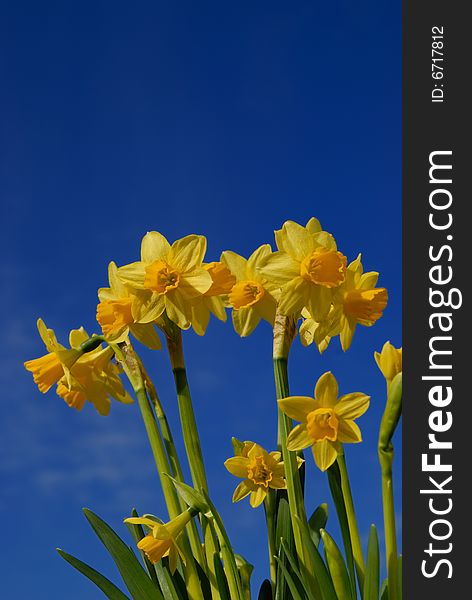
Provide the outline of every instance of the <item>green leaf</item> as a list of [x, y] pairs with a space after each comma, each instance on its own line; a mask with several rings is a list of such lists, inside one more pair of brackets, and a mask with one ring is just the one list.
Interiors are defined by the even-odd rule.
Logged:
[[380, 569], [379, 546], [377, 531], [375, 525], [371, 525], [368, 544], [367, 558], [364, 585], [364, 600], [378, 600], [379, 596], [380, 574]]
[[[285, 490], [278, 493], [277, 517], [276, 526], [275, 545], [279, 558], [288, 569], [289, 565], [287, 553], [293, 554], [294, 548], [294, 541], [292, 529], [291, 518], [289, 506]], [[289, 595], [288, 585], [283, 576], [281, 568], [278, 563], [277, 568], [277, 584], [275, 594], [275, 600], [285, 600]], [[280, 546], [283, 539], [286, 547], [283, 554], [280, 553]]]
[[[288, 560], [288, 562], [293, 573], [297, 577], [294, 580], [296, 584], [298, 584], [299, 591], [304, 589], [302, 577], [300, 572], [298, 568], [296, 559], [293, 553], [288, 549], [286, 544], [284, 540], [281, 540], [281, 547]], [[309, 589], [306, 589], [305, 591], [309, 600], [316, 600]], [[282, 559], [282, 556], [279, 556], [279, 559]]]
[[223, 569], [219, 555], [216, 552], [213, 556], [214, 571], [221, 600], [230, 600], [230, 595], [227, 581], [226, 576]]
[[389, 600], [388, 587], [388, 579], [385, 579], [383, 582], [381, 587], [380, 600]]
[[57, 551], [59, 555], [76, 569], [94, 583], [105, 595], [110, 600], [130, 600], [118, 587], [116, 587], [113, 583], [100, 573], [85, 563], [71, 555], [58, 548]]
[[[319, 586], [323, 599], [324, 600], [338, 600], [334, 588], [331, 578], [326, 566], [321, 557], [320, 553], [312, 540], [310, 535], [305, 528], [301, 527], [301, 530], [304, 543], [312, 557], [314, 570], [313, 574]], [[297, 516], [295, 518], [299, 520]]]
[[399, 596], [402, 597], [402, 586], [403, 588], [402, 581], [402, 554], [398, 556], [397, 564], [398, 584]]
[[320, 532], [323, 541], [326, 560], [336, 594], [339, 600], [349, 600], [352, 598], [351, 593], [351, 584], [348, 572], [342, 555], [336, 543], [323, 528]]
[[185, 598], [180, 593], [174, 582], [174, 578], [170, 574], [167, 568], [164, 567], [161, 561], [155, 565], [156, 569], [156, 573], [159, 580], [160, 585], [163, 595], [166, 600], [182, 600]]
[[271, 582], [267, 579], [265, 579], [262, 584], [260, 588], [258, 596], [258, 600], [272, 600], [272, 589]]
[[251, 600], [251, 593], [250, 584], [251, 576], [254, 570], [254, 566], [247, 561], [244, 557], [238, 554], [235, 554], [235, 558], [237, 567], [240, 575], [241, 583], [245, 600]]
[[134, 553], [113, 530], [99, 517], [91, 511], [87, 509], [83, 509], [84, 514], [95, 532], [107, 549], [116, 564], [125, 584], [132, 596], [136, 600], [164, 600], [159, 588], [156, 586], [143, 569]]
[[313, 541], [318, 548], [321, 539], [320, 534], [320, 530], [326, 528], [328, 517], [328, 506], [325, 502], [317, 507], [308, 521], [308, 523]]
[[[329, 485], [335, 506], [341, 530], [342, 537], [347, 566], [351, 583], [351, 594], [354, 599], [356, 597], [355, 576], [355, 567], [348, 518], [343, 494], [342, 490], [341, 477], [339, 466], [336, 461], [327, 471]], [[358, 570], [358, 579], [361, 591], [363, 588], [363, 579]]]
[[286, 567], [280, 559], [277, 556], [276, 559], [279, 565], [283, 575], [287, 583], [290, 590], [292, 599], [295, 600], [306, 600], [306, 597], [302, 596], [292, 576]]
[[210, 508], [203, 495], [192, 487], [171, 477], [170, 475], [166, 474], [173, 483], [179, 495], [188, 506], [207, 516], [210, 512]]

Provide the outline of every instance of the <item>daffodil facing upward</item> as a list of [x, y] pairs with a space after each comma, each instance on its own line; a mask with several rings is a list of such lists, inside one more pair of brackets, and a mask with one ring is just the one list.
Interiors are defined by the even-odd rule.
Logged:
[[228, 295], [236, 282], [236, 278], [232, 274], [226, 265], [222, 261], [210, 262], [212, 263], [203, 264], [203, 268], [210, 274], [212, 281], [211, 287], [201, 296], [196, 301], [192, 306], [192, 316], [191, 318], [192, 326], [198, 335], [204, 335], [210, 319], [210, 314], [212, 314], [221, 321], [225, 322], [227, 318], [225, 307]]
[[379, 275], [376, 271], [364, 273], [360, 254], [357, 259], [350, 264], [347, 269], [344, 283], [337, 288], [333, 296], [333, 305], [326, 319], [319, 323], [313, 320], [308, 313], [301, 311], [305, 319], [300, 328], [300, 336], [303, 344], [308, 345], [314, 341], [321, 353], [326, 349], [332, 337], [339, 335], [343, 351], [347, 351], [351, 344], [357, 324], [369, 327], [375, 324], [382, 315], [388, 300], [388, 294], [386, 289], [376, 287]]
[[213, 282], [211, 275], [202, 265], [206, 249], [206, 240], [204, 236], [190, 235], [176, 241], [171, 246], [163, 234], [153, 231], [144, 236], [141, 247], [141, 261], [118, 268], [118, 276], [132, 291], [136, 298], [131, 307], [131, 314], [136, 323], [151, 323], [157, 320], [165, 311], [168, 317], [182, 329], [187, 329], [191, 326], [192, 307], [204, 293], [209, 290]]
[[180, 547], [178, 539], [185, 527], [196, 513], [193, 509], [189, 509], [164, 525], [153, 518], [147, 517], [136, 517], [126, 518], [123, 522], [138, 525], [144, 525], [150, 532], [138, 542], [137, 547], [144, 552], [150, 561], [155, 564], [165, 557], [169, 557], [169, 568], [172, 574], [175, 572], [179, 556], [183, 559], [184, 554]]
[[375, 352], [374, 355], [376, 362], [378, 366], [388, 383], [391, 383], [397, 374], [402, 372], [402, 348], [395, 348], [388, 340], [384, 345], [381, 352]]
[[224, 465], [231, 474], [244, 480], [236, 488], [233, 495], [233, 502], [237, 502], [250, 495], [250, 505], [254, 508], [258, 507], [264, 500], [270, 488], [275, 489], [286, 489], [284, 466], [280, 452], [276, 451], [269, 453], [259, 445], [253, 442], [247, 441], [241, 445], [235, 456], [225, 461]]
[[272, 253], [270, 245], [266, 243], [252, 253], [248, 260], [234, 252], [225, 250], [222, 255], [222, 261], [228, 268], [236, 280], [228, 296], [228, 303], [233, 309], [232, 314], [233, 324], [236, 331], [242, 338], [251, 334], [262, 318], [273, 326], [275, 318], [277, 302], [274, 296], [277, 292], [277, 286], [273, 284], [260, 272], [259, 267]]
[[327, 470], [335, 461], [343, 443], [356, 443], [362, 441], [361, 432], [354, 420], [359, 417], [368, 409], [370, 397], [358, 392], [347, 394], [338, 399], [338, 383], [330, 371], [321, 376], [316, 385], [314, 397], [291, 396], [278, 401], [280, 409], [288, 416], [300, 422], [290, 433], [287, 439], [287, 448], [291, 451], [296, 451], [311, 447], [316, 464], [323, 471]]
[[299, 316], [305, 306], [312, 319], [319, 322], [327, 316], [331, 308], [334, 290], [344, 282], [347, 261], [345, 256], [337, 250], [336, 243], [332, 235], [322, 230], [318, 221], [312, 217], [305, 227], [291, 221], [285, 222], [281, 230], [275, 232], [278, 251], [267, 257], [260, 269], [261, 274], [274, 284], [282, 288], [278, 309], [281, 314]]
[[157, 331], [152, 323], [136, 323], [133, 314], [133, 303], [140, 303], [140, 298], [134, 295], [129, 287], [123, 283], [118, 275], [118, 269], [115, 263], [111, 262], [108, 267], [109, 287], [99, 289], [98, 294], [100, 302], [97, 307], [97, 320], [101, 327], [104, 335], [111, 342], [118, 343], [124, 341], [130, 333], [139, 341], [151, 349], [161, 349], [161, 344]]

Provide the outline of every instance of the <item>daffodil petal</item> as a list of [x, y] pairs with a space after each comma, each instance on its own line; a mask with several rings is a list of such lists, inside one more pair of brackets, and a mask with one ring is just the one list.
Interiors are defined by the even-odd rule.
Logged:
[[170, 293], [165, 296], [165, 302], [166, 312], [169, 318], [182, 329], [185, 330], [189, 328], [191, 315], [186, 313], [189, 311], [191, 312], [191, 308], [180, 295], [178, 290], [176, 290], [172, 293]]
[[323, 440], [323, 441], [315, 443], [312, 448], [312, 450], [315, 462], [321, 471], [325, 471], [334, 463], [337, 458], [337, 451], [335, 447], [327, 440]]
[[173, 543], [169, 549], [169, 555], [168, 553], [169, 561], [169, 569], [172, 575], [175, 573], [177, 567], [178, 559], [179, 556], [178, 551], [174, 544]]
[[262, 245], [253, 252], [248, 259], [246, 264], [247, 272], [250, 278], [257, 276], [258, 272], [258, 267], [261, 262], [262, 261], [272, 254], [272, 249], [269, 243]]
[[151, 293], [148, 291], [144, 291], [136, 294], [131, 308], [133, 319], [137, 322], [145, 324], [154, 322], [161, 316], [165, 309], [165, 302], [163, 296]]
[[197, 267], [200, 267], [205, 255], [207, 244], [205, 236], [191, 234], [174, 242], [172, 246], [171, 259], [171, 264], [178, 270], [182, 272], [190, 271]]
[[108, 275], [110, 288], [113, 293], [115, 297], [124, 297], [127, 295], [127, 291], [126, 287], [119, 276], [118, 269], [117, 265], [113, 261], [108, 264]]
[[170, 244], [164, 236], [158, 232], [154, 231], [148, 233], [142, 238], [141, 249], [141, 261], [148, 264], [158, 260], [164, 260], [168, 255], [170, 251]]
[[144, 263], [140, 262], [135, 262], [118, 268], [118, 275], [122, 282], [131, 286], [137, 289], [144, 289], [145, 267]]
[[310, 284], [301, 277], [297, 277], [286, 284], [282, 289], [279, 305], [279, 312], [284, 315], [299, 315], [302, 309], [306, 304], [307, 296]]
[[356, 419], [366, 412], [370, 403], [370, 397], [360, 392], [354, 392], [345, 395], [340, 398], [335, 407], [335, 413], [343, 419], [348, 420]]
[[280, 477], [274, 476], [270, 482], [269, 481], [269, 486], [273, 489], [286, 489], [287, 486], [286, 481], [283, 477]]
[[259, 314], [261, 318], [268, 322], [273, 326], [275, 320], [277, 305], [277, 303], [271, 294], [265, 293], [261, 298], [254, 306], [254, 310]]
[[199, 268], [193, 270], [193, 271], [182, 276], [182, 279], [179, 285], [179, 289], [187, 298], [195, 298], [203, 294], [208, 291], [212, 284], [212, 279], [210, 274], [203, 268]]
[[314, 217], [311, 217], [307, 223], [306, 226], [307, 231], [308, 231], [313, 234], [322, 231], [322, 228], [320, 223], [319, 220]]
[[284, 251], [297, 261], [301, 261], [312, 252], [314, 251], [315, 247], [313, 236], [306, 228], [292, 221], [286, 221], [283, 226], [281, 231], [276, 232], [276, 239], [279, 249]]
[[142, 323], [136, 323], [129, 326], [130, 331], [136, 339], [148, 348], [156, 350], [160, 350], [162, 346], [161, 341], [157, 332], [157, 331], [152, 323], [140, 324]]
[[238, 502], [246, 497], [250, 494], [252, 490], [248, 487], [245, 481], [242, 481], [236, 488], [233, 493], [232, 502], [234, 503]]
[[262, 486], [258, 486], [257, 490], [251, 493], [250, 498], [250, 504], [253, 508], [257, 508], [264, 500], [267, 494], [267, 490]]
[[261, 317], [252, 305], [251, 307], [236, 309], [233, 310], [232, 315], [233, 324], [236, 331], [241, 337], [247, 337], [252, 333], [260, 321]]
[[367, 272], [362, 275], [359, 282], [359, 289], [366, 290], [372, 289], [376, 287], [378, 280], [379, 276], [379, 272]]
[[339, 442], [346, 443], [357, 443], [362, 441], [362, 437], [361, 432], [357, 424], [352, 420], [347, 420], [341, 419], [338, 424], [338, 438]]
[[278, 400], [278, 406], [285, 414], [291, 418], [301, 422], [306, 420], [307, 414], [320, 407], [319, 403], [317, 403], [313, 397], [297, 396], [291, 396], [289, 397]]
[[340, 341], [342, 349], [345, 352], [350, 348], [355, 331], [356, 327], [356, 323], [354, 319], [347, 318], [345, 317], [342, 324], [342, 328], [340, 332]]
[[265, 277], [275, 284], [282, 286], [300, 275], [300, 263], [298, 262], [288, 254], [284, 252], [278, 251], [266, 257], [259, 267], [259, 272]]
[[248, 459], [242, 456], [237, 456], [229, 458], [225, 461], [224, 465], [229, 472], [236, 477], [245, 478], [247, 477], [247, 473]]
[[333, 297], [333, 290], [330, 288], [315, 284], [311, 284], [308, 289], [308, 292], [306, 298], [306, 306], [311, 316], [315, 321], [320, 322], [324, 320], [328, 315], [332, 305]]
[[287, 439], [286, 445], [288, 450], [295, 451], [302, 450], [309, 447], [313, 444], [313, 439], [309, 435], [307, 431], [306, 425], [300, 424], [295, 427], [290, 433]]
[[230, 251], [224, 251], [221, 256], [222, 261], [228, 268], [238, 281], [247, 279], [247, 260], [238, 254], [234, 252]]
[[325, 408], [332, 408], [336, 403], [338, 396], [338, 385], [334, 375], [330, 372], [326, 372], [317, 381], [315, 389], [315, 399], [320, 403], [320, 407]]

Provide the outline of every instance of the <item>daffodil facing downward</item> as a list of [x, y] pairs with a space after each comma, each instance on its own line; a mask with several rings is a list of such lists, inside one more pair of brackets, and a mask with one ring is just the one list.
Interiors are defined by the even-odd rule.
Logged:
[[71, 407], [81, 411], [86, 401], [90, 401], [101, 415], [109, 414], [111, 397], [123, 403], [131, 403], [132, 399], [125, 390], [119, 376], [119, 367], [111, 361], [114, 354], [110, 347], [103, 348], [98, 343], [93, 350], [84, 354], [82, 347], [90, 338], [83, 328], [71, 331], [69, 336], [70, 350], [58, 343], [53, 330], [47, 329], [42, 320], [38, 320], [38, 329], [49, 353], [42, 357], [25, 363], [25, 368], [33, 373], [34, 380], [41, 392], [46, 393], [53, 385], [57, 383], [56, 393]]
[[179, 556], [183, 559], [184, 554], [180, 547], [178, 539], [185, 527], [196, 513], [193, 509], [189, 509], [165, 524], [158, 522], [157, 519], [148, 517], [136, 517], [126, 518], [123, 522], [136, 525], [144, 525], [150, 532], [138, 542], [137, 547], [144, 552], [150, 561], [155, 564], [165, 557], [169, 557], [169, 569], [173, 575], [176, 569]]
[[81, 349], [71, 347], [69, 350], [57, 342], [56, 335], [52, 329], [48, 329], [42, 319], [38, 319], [37, 324], [38, 331], [48, 353], [42, 357], [28, 361], [24, 363], [25, 368], [33, 374], [33, 378], [39, 389], [43, 393], [45, 393], [64, 376], [83, 353]]
[[[120, 368], [112, 360], [114, 353], [111, 347], [100, 347], [82, 356], [58, 383], [56, 392], [70, 407], [80, 411], [88, 400], [92, 404], [100, 415], [104, 416], [108, 415], [111, 405], [111, 398], [128, 405], [134, 401], [126, 391], [120, 378]], [[89, 339], [87, 332], [83, 328], [71, 331], [70, 336], [71, 345], [78, 345]]]
[[233, 308], [232, 315], [234, 328], [241, 337], [245, 337], [251, 334], [262, 318], [273, 326], [275, 318], [277, 304], [274, 294], [277, 290], [277, 286], [273, 284], [260, 272], [259, 267], [272, 253], [270, 245], [266, 243], [252, 253], [247, 260], [235, 252], [225, 251], [222, 255], [222, 261], [228, 268], [236, 280], [228, 296], [228, 303]]
[[220, 261], [216, 261], [207, 264], [203, 264], [203, 268], [210, 274], [212, 281], [211, 287], [203, 294], [196, 301], [192, 306], [192, 316], [191, 318], [192, 326], [198, 335], [204, 335], [212, 313], [215, 317], [224, 322], [227, 317], [225, 307], [229, 293], [236, 282], [236, 278], [232, 274], [226, 265]]
[[282, 289], [278, 309], [281, 314], [299, 316], [305, 306], [312, 319], [319, 322], [327, 316], [330, 310], [335, 289], [344, 283], [347, 259], [338, 249], [332, 235], [322, 230], [318, 221], [312, 217], [305, 227], [291, 221], [285, 222], [281, 230], [275, 232], [278, 251], [267, 257], [260, 269], [262, 275]]
[[151, 349], [161, 349], [161, 344], [157, 331], [152, 323], [136, 323], [133, 314], [133, 303], [139, 303], [141, 299], [134, 295], [129, 287], [123, 283], [118, 275], [118, 269], [115, 263], [111, 262], [108, 269], [109, 287], [98, 289], [99, 303], [97, 307], [97, 319], [107, 340], [116, 343], [124, 341], [130, 333], [139, 341]]
[[305, 319], [300, 328], [300, 336], [303, 344], [308, 345], [314, 341], [321, 353], [325, 350], [329, 343], [331, 338], [339, 334], [342, 350], [347, 351], [351, 344], [357, 324], [369, 327], [375, 324], [382, 315], [388, 300], [388, 294], [386, 289], [376, 287], [379, 274], [375, 272], [364, 273], [360, 254], [357, 259], [350, 264], [347, 269], [344, 283], [337, 288], [333, 296], [333, 305], [326, 319], [318, 323], [312, 319], [308, 312], [302, 311], [302, 315]]
[[237, 502], [250, 495], [250, 505], [254, 508], [258, 507], [264, 500], [270, 488], [275, 489], [285, 489], [286, 485], [284, 469], [284, 465], [281, 459], [281, 453], [277, 451], [269, 453], [259, 445], [253, 442], [246, 441], [242, 444], [240, 449], [235, 456], [226, 460], [224, 464], [227, 470], [233, 475], [244, 480], [236, 487], [233, 496], [233, 502]]
[[288, 416], [300, 422], [290, 433], [287, 439], [287, 448], [291, 451], [296, 451], [311, 447], [316, 464], [323, 471], [327, 470], [335, 461], [343, 443], [356, 443], [362, 441], [361, 432], [355, 420], [367, 410], [370, 401], [370, 397], [358, 392], [347, 394], [338, 399], [338, 383], [330, 371], [321, 376], [316, 385], [314, 397], [291, 396], [278, 401], [280, 409]]
[[141, 246], [141, 261], [120, 267], [117, 272], [120, 278], [132, 291], [136, 298], [131, 307], [131, 313], [135, 323], [151, 323], [157, 320], [165, 311], [169, 319], [175, 323], [182, 329], [187, 329], [191, 326], [192, 307], [204, 293], [209, 290], [213, 282], [211, 275], [202, 265], [206, 249], [206, 240], [204, 236], [190, 235], [176, 241], [171, 246], [164, 236], [154, 231], [144, 235]]
[[375, 352], [374, 355], [376, 362], [378, 366], [388, 383], [391, 383], [397, 374], [402, 372], [402, 348], [395, 348], [388, 340], [384, 345], [381, 352]]

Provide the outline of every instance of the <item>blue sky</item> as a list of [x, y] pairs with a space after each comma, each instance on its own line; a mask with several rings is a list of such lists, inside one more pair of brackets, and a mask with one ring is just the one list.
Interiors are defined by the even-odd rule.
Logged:
[[[363, 537], [371, 522], [382, 523], [376, 437], [384, 399], [384, 382], [372, 358], [386, 340], [401, 344], [401, 3], [341, 2], [184, 2], [2, 3], [0, 10], [0, 160], [2, 313], [0, 458], [2, 530], [2, 591], [6, 598], [34, 597], [39, 600], [101, 598], [100, 594], [55, 554], [56, 545], [86, 560], [117, 581], [116, 571], [80, 512], [81, 506], [91, 507], [126, 536], [121, 521], [135, 505], [142, 512], [164, 513], [164, 506], [136, 406], [113, 405], [110, 417], [100, 418], [90, 406], [76, 414], [53, 393], [40, 395], [21, 363], [44, 352], [34, 324], [39, 315], [64, 339], [69, 329], [82, 325], [95, 332], [96, 289], [106, 284], [106, 266], [111, 259], [122, 265], [137, 259], [141, 237], [149, 230], [159, 230], [172, 240], [192, 232], [208, 236], [208, 258], [214, 261], [225, 248], [247, 255], [258, 245], [273, 241], [273, 233], [287, 218], [303, 222], [316, 215], [351, 261], [362, 251], [365, 268], [381, 272], [380, 282], [390, 290], [390, 302], [382, 320], [372, 329], [359, 328], [350, 351], [343, 355], [336, 340], [323, 356], [295, 342], [290, 368], [292, 393], [308, 395], [322, 372], [333, 370], [343, 392], [363, 391], [373, 396], [371, 408], [360, 421], [365, 443], [346, 449]], [[240, 340], [229, 323], [212, 322], [205, 338], [184, 334], [189, 373], [213, 498], [222, 513], [236, 549], [256, 566], [254, 591], [268, 572], [262, 510], [253, 511], [245, 501], [233, 506], [230, 499], [237, 481], [221, 466], [231, 452], [231, 436], [255, 440], [273, 450], [276, 434], [270, 327], [263, 325], [248, 339]], [[154, 376], [174, 429], [178, 420], [167, 356], [143, 351], [143, 359]], [[308, 455], [308, 511], [330, 498], [325, 479]]]

